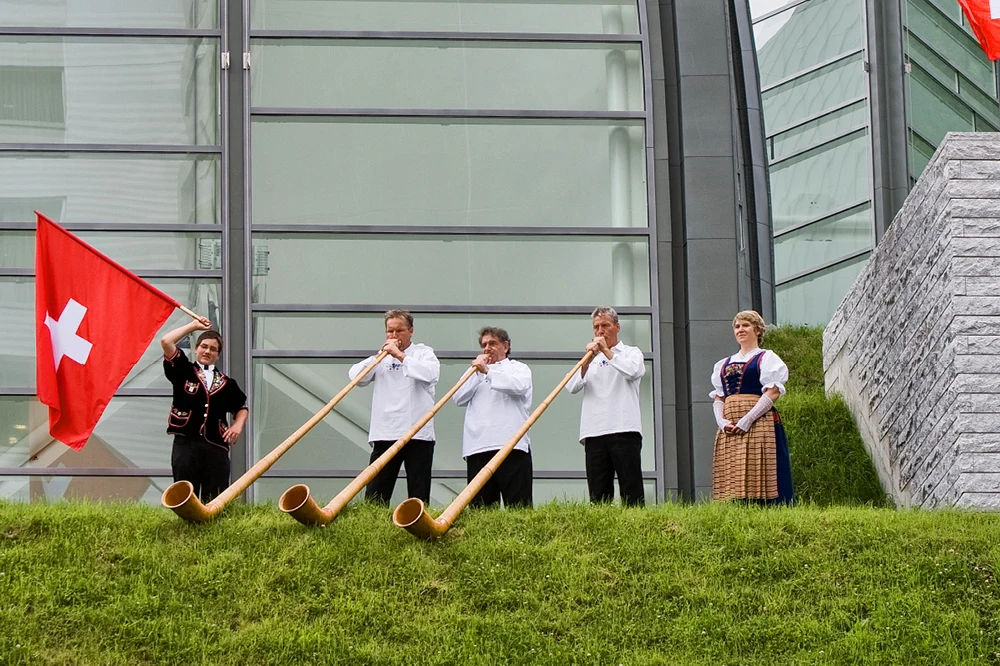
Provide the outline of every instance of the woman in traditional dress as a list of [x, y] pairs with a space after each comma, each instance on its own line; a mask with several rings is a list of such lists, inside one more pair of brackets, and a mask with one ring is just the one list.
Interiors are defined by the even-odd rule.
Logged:
[[716, 362], [711, 378], [714, 389], [711, 393], [716, 421], [719, 429], [716, 435], [713, 463], [713, 499], [717, 501], [743, 501], [764, 504], [791, 504], [794, 499], [787, 438], [774, 402], [784, 393], [788, 375], [787, 367], [774, 351], [760, 349], [759, 342], [765, 331], [765, 321], [756, 311], [740, 311], [733, 320], [734, 335], [740, 346], [740, 352]]

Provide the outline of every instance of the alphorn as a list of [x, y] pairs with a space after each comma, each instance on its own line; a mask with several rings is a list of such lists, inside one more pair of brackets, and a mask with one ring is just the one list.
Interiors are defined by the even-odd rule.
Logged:
[[210, 521], [231, 501], [242, 493], [261, 476], [284, 454], [320, 421], [374, 368], [387, 356], [388, 351], [381, 351], [372, 362], [310, 419], [253, 466], [218, 496], [205, 505], [195, 496], [193, 485], [188, 481], [178, 481], [169, 486], [162, 495], [161, 502], [163, 506], [172, 510], [179, 516], [189, 522], [198, 523]]
[[401, 503], [393, 513], [393, 521], [396, 526], [405, 529], [416, 537], [431, 540], [441, 537], [451, 526], [461, 512], [475, 497], [504, 461], [520, 440], [533, 425], [553, 400], [578, 370], [594, 356], [594, 351], [588, 351], [533, 412], [506, 444], [496, 453], [488, 463], [442, 513], [436, 520], [431, 517], [421, 499], [410, 498]]
[[320, 508], [310, 495], [310, 488], [304, 484], [297, 484], [284, 492], [279, 501], [279, 508], [303, 524], [309, 526], [324, 526], [330, 523], [355, 496], [360, 492], [444, 405], [454, 394], [472, 375], [476, 370], [472, 366], [460, 379], [433, 407], [377, 459], [367, 467], [325, 507]]

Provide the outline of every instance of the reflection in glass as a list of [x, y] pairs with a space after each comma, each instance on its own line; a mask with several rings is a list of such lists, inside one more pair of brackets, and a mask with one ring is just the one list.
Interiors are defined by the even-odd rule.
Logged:
[[973, 114], [961, 100], [935, 81], [918, 67], [914, 65], [910, 77], [910, 100], [913, 110], [911, 114], [911, 123], [914, 130], [934, 146], [939, 145], [948, 131], [974, 131]]
[[[4, 335], [0, 336], [0, 365], [3, 369], [0, 381], [1, 387], [34, 387], [35, 381], [34, 278], [0, 278], [0, 321], [4, 321]], [[194, 311], [210, 318], [218, 327], [221, 320], [220, 297], [220, 281], [216, 279], [200, 280], [179, 278], [165, 279], [157, 278], [148, 281]], [[166, 332], [190, 321], [190, 317], [177, 309], [153, 339], [148, 348], [122, 384], [122, 388], [168, 388], [169, 384], [163, 376], [162, 355], [159, 339]], [[227, 367], [225, 356], [219, 364], [224, 371]], [[182, 341], [181, 347], [189, 351], [189, 343]]]
[[[100, 232], [77, 231], [73, 234], [132, 271], [153, 270], [176, 270], [221, 269], [221, 235], [217, 232], [207, 234]], [[34, 268], [35, 232], [0, 231], [0, 268]]]
[[822, 217], [852, 204], [869, 199], [871, 174], [869, 140], [865, 131], [860, 131], [775, 165], [770, 171], [774, 232]]
[[441, 41], [276, 40], [252, 40], [252, 106], [335, 108], [555, 109], [601, 111], [643, 110], [640, 44], [600, 44], [464, 43]]
[[476, 236], [304, 234], [284, 235], [254, 234], [254, 254], [267, 254], [267, 273], [253, 279], [253, 301], [259, 303], [307, 303], [512, 306], [516, 305], [573, 305], [593, 307], [596, 302], [617, 306], [650, 306], [648, 240], [642, 237], [560, 236]]
[[12, 502], [51, 502], [61, 500], [69, 500], [95, 502], [138, 502], [152, 506], [159, 506], [163, 491], [173, 482], [171, 477], [131, 477], [63, 476], [0, 476], [0, 499]]
[[[220, 224], [220, 194], [219, 157], [215, 155], [123, 155], [76, 153], [57, 155], [46, 153], [7, 153], [0, 156], [0, 179], [4, 194], [0, 199], [0, 220], [34, 222], [30, 211], [36, 208], [58, 222], [107, 222]], [[8, 205], [23, 219], [14, 219], [5, 212]]]
[[213, 145], [219, 143], [218, 68], [219, 39], [189, 38], [142, 40], [119, 38], [56, 37], [0, 37], [0, 99], [4, 99], [0, 114], [0, 142], [53, 143], [116, 143]]
[[90, 0], [31, 1], [21, 0], [0, 0], [0, 25], [9, 26], [80, 27], [167, 28], [209, 29], [218, 27], [219, 0], [134, 0], [107, 2], [94, 2]]
[[828, 323], [867, 260], [868, 254], [789, 284], [776, 286], [776, 297], [780, 320], [778, 325], [824, 325]]
[[[259, 360], [254, 363], [254, 452], [255, 460], [263, 457], [305, 422], [348, 383], [347, 371], [356, 360], [333, 361]], [[367, 433], [370, 422], [371, 386], [351, 391], [327, 417], [300, 440], [272, 469], [360, 470], [368, 465], [370, 453]], [[571, 395], [565, 392], [558, 396], [530, 431], [535, 470], [584, 471], [583, 447], [578, 443], [581, 394]], [[460, 454], [464, 410], [449, 402], [435, 417], [436, 446], [434, 469], [465, 470], [465, 464]], [[534, 407], [543, 400], [573, 366], [574, 361], [526, 361], [533, 373]], [[647, 361], [647, 370], [639, 388], [644, 433], [648, 443], [642, 450], [643, 470], [654, 470], [652, 438], [652, 364]], [[468, 367], [467, 361], [444, 360], [437, 390], [439, 397], [455, 384]]]
[[994, 67], [978, 44], [974, 37], [947, 18], [938, 10], [923, 0], [907, 0], [906, 29], [931, 46], [954, 68], [976, 83], [981, 88], [991, 94], [996, 94]]
[[805, 118], [810, 117], [849, 100], [867, 95], [865, 74], [862, 68], [863, 55], [859, 53], [816, 70], [762, 93], [765, 121], [768, 133], [793, 125]]
[[251, 0], [251, 29], [287, 30], [302, 29], [398, 31], [437, 31], [637, 34], [639, 30], [637, 7], [634, 0], [512, 0], [338, 0], [333, 2], [320, 0]]
[[765, 87], [844, 53], [861, 48], [863, 44], [863, 30], [861, 18], [863, 3], [858, 1], [830, 0], [812, 0], [754, 25], [755, 44], [757, 48], [761, 87]]
[[[503, 327], [510, 333], [514, 352], [580, 352], [592, 336], [591, 321], [588, 314], [571, 315], [437, 314], [415, 313], [414, 340], [427, 344], [439, 351], [474, 350], [479, 328], [490, 325]], [[382, 313], [303, 313], [299, 314], [255, 313], [254, 318], [254, 349], [281, 350], [374, 350], [384, 342], [384, 326]], [[622, 338], [645, 352], [652, 351], [651, 318], [645, 315], [629, 316], [620, 315]]]
[[863, 100], [844, 108], [830, 113], [769, 138], [770, 161], [774, 162], [794, 153], [799, 152], [827, 141], [833, 138], [866, 126], [868, 119], [866, 102]]
[[88, 443], [79, 451], [75, 451], [49, 436], [47, 407], [38, 402], [36, 396], [0, 396], [0, 467], [63, 468], [157, 468], [170, 469], [171, 436], [166, 435], [167, 416], [170, 410], [170, 397], [116, 397], [111, 400]]
[[873, 224], [870, 206], [866, 204], [776, 238], [774, 247], [775, 279], [779, 281], [864, 249], [871, 249], [873, 242], [872, 234]]
[[547, 121], [434, 119], [430, 120], [373, 119], [317, 120], [282, 118], [252, 122], [253, 224], [336, 224], [426, 226], [647, 226], [645, 152], [643, 124], [600, 121]]

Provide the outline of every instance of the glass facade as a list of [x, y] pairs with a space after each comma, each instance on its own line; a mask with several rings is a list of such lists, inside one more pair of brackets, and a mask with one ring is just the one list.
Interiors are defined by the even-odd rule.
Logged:
[[[875, 39], [881, 39], [890, 31], [870, 25], [874, 0], [751, 0], [765, 122], [772, 199], [777, 318], [780, 323], [823, 325], [830, 319], [875, 244], [877, 224], [888, 225], [895, 211], [887, 211], [886, 220], [875, 220], [872, 143], [881, 139], [873, 133], [870, 66]], [[1000, 124], [996, 69], [976, 42], [958, 4], [952, 0], [892, 0], [900, 3], [902, 42], [898, 45], [907, 64], [904, 78], [908, 155], [898, 156], [907, 162], [911, 185], [918, 178], [939, 143], [948, 131], [996, 131]]]
[[[246, 3], [206, 0], [51, 0], [37, 3], [0, 0], [0, 343], [0, 499], [111, 498], [156, 502], [170, 479], [170, 440], [164, 431], [170, 400], [157, 338], [115, 396], [88, 445], [77, 453], [48, 437], [46, 410], [34, 397], [34, 209], [41, 211], [192, 309], [247, 335], [228, 340], [223, 365], [245, 358], [252, 415], [241, 460], [255, 461], [292, 433], [347, 383], [347, 368], [382, 345], [382, 310], [405, 306], [416, 314], [415, 340], [434, 346], [443, 362], [439, 393], [453, 385], [477, 351], [475, 331], [486, 323], [510, 330], [514, 356], [532, 366], [537, 405], [573, 364], [591, 335], [588, 314], [595, 304], [612, 304], [622, 313], [622, 338], [644, 350], [648, 365], [640, 396], [648, 442], [661, 441], [655, 401], [661, 365], [658, 349], [656, 231], [651, 222], [651, 112], [644, 8], [635, 2], [496, 2], [252, 0]], [[270, 500], [303, 479], [319, 494], [333, 494], [367, 464], [371, 389], [356, 389], [253, 487], [256, 500]], [[581, 396], [562, 395], [533, 429], [536, 502], [586, 498], [582, 448], [576, 441]], [[439, 417], [433, 501], [444, 504], [465, 486], [460, 449], [463, 411], [449, 404]], [[249, 45], [243, 114], [231, 113], [227, 87], [243, 67], [236, 34]], [[642, 448], [649, 498], [665, 496], [663, 464], [652, 445]], [[163, 331], [185, 323], [178, 311]]]

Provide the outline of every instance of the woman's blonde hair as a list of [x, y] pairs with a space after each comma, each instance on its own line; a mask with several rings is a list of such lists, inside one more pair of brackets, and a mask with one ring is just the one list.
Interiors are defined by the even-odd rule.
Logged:
[[738, 321], [743, 321], [751, 324], [757, 334], [758, 339], [762, 338], [765, 332], [766, 326], [764, 319], [759, 313], [753, 310], [746, 310], [736, 314], [733, 320], [733, 324], [734, 328]]

